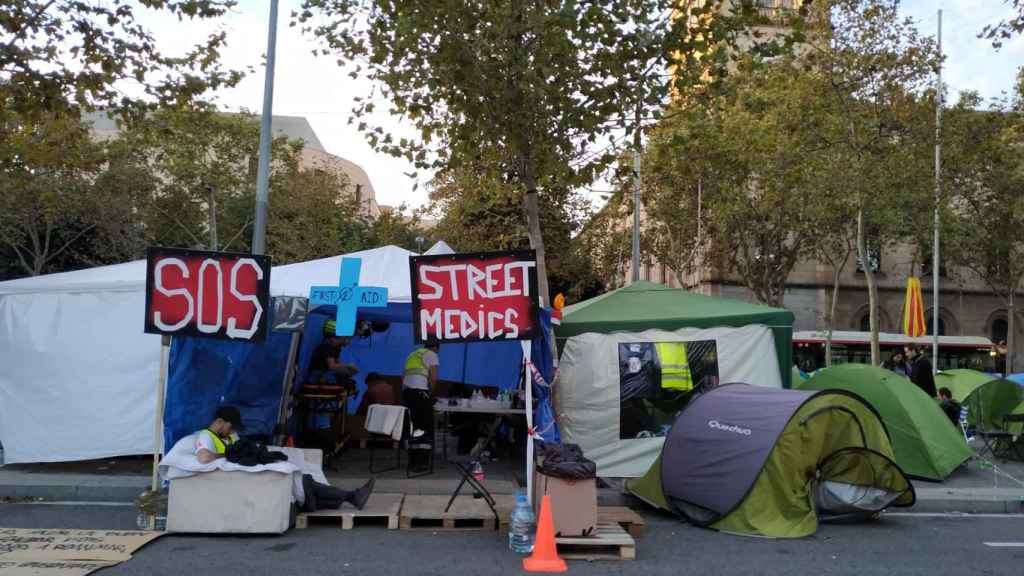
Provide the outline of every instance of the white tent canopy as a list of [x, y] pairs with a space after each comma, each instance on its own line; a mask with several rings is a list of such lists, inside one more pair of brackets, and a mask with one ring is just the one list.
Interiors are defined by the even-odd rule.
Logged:
[[[145, 260], [116, 265], [0, 282], [0, 437], [7, 463], [68, 461], [148, 453], [152, 451], [157, 382], [160, 358], [160, 337], [143, 333], [145, 297]], [[362, 259], [360, 285], [388, 288], [390, 301], [410, 301], [409, 256], [415, 254], [392, 245], [346, 255]], [[271, 295], [307, 296], [312, 285], [338, 285], [341, 255], [308, 262], [273, 267], [271, 275]]]
[[750, 325], [738, 328], [686, 329], [675, 331], [650, 330], [636, 333], [618, 332], [609, 334], [587, 333], [568, 338], [560, 360], [554, 397], [563, 441], [578, 444], [588, 458], [597, 464], [599, 475], [605, 477], [637, 477], [646, 473], [661, 451], [665, 437], [653, 437], [622, 439], [620, 433], [620, 389], [619, 343], [676, 342], [711, 340], [716, 342], [719, 381], [723, 383], [742, 382], [754, 385], [782, 388], [772, 331], [764, 325]]

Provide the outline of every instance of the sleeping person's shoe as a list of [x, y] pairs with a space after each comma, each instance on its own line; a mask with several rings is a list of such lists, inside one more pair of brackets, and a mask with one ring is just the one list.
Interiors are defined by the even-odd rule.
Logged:
[[375, 480], [376, 479], [372, 478], [361, 487], [354, 492], [351, 503], [359, 510], [363, 509], [373, 491]]

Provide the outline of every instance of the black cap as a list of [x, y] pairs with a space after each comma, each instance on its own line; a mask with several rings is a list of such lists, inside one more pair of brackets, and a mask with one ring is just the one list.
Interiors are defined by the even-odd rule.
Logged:
[[231, 424], [234, 429], [239, 430], [243, 430], [244, 428], [239, 410], [233, 406], [220, 406], [215, 413], [215, 418], [223, 420]]

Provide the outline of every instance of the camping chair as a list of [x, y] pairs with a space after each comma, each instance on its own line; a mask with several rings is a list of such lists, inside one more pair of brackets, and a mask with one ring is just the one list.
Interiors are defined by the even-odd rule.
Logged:
[[1003, 425], [1005, 430], [1012, 435], [1009, 440], [1009, 452], [1019, 461], [1024, 461], [1024, 449], [1020, 440], [1020, 436], [1012, 434], [1011, 429], [1014, 424], [1024, 423], [1024, 414], [1008, 414], [1003, 417]]
[[968, 431], [969, 426], [968, 423], [968, 418], [969, 410], [967, 406], [961, 405], [960, 413], [959, 418], [959, 425], [962, 432], [964, 436], [965, 442], [970, 442], [973, 438]]
[[997, 459], [1005, 460], [1016, 451], [1014, 435], [1009, 430], [1006, 424], [1006, 416], [1002, 417], [1002, 427], [991, 427], [985, 415], [984, 406], [981, 406], [976, 421], [975, 434], [983, 441], [983, 446], [978, 454], [979, 458], [987, 452]]

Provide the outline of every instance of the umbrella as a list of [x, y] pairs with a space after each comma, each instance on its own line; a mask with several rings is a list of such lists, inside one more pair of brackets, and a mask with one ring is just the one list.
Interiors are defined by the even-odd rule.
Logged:
[[924, 314], [921, 286], [919, 278], [915, 277], [909, 277], [903, 310], [903, 332], [906, 336], [916, 338], [926, 335], [926, 324]]

